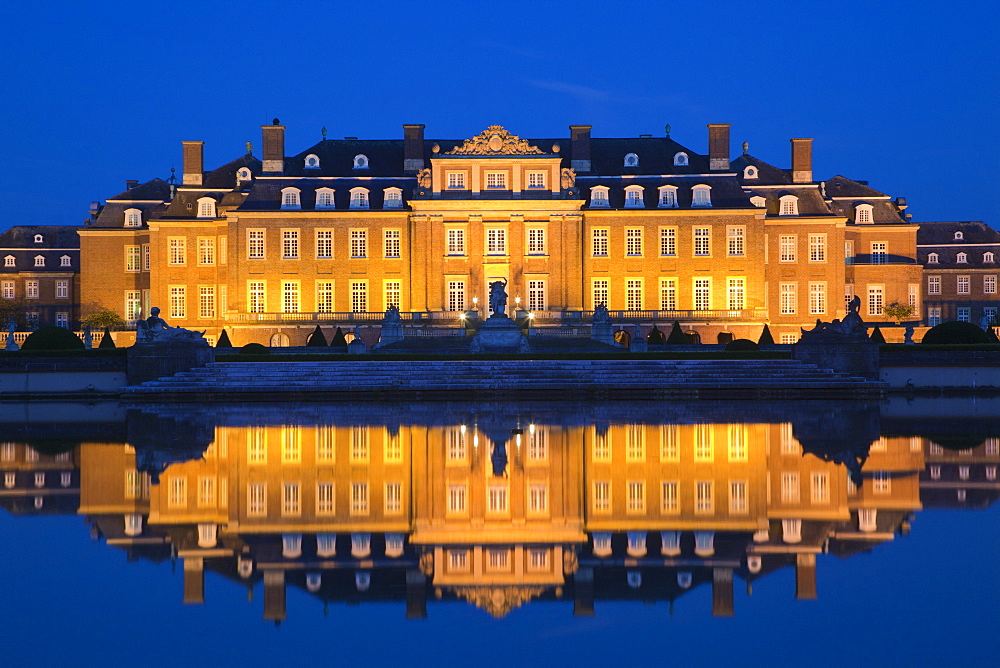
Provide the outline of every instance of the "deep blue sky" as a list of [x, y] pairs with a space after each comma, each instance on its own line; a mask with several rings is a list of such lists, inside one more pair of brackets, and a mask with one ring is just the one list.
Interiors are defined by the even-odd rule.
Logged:
[[78, 224], [85, 218], [89, 202], [117, 194], [127, 179], [165, 178], [180, 161], [180, 140], [204, 140], [209, 169], [242, 154], [247, 139], [260, 146], [260, 125], [277, 116], [288, 127], [286, 153], [297, 153], [318, 139], [324, 125], [332, 137], [397, 138], [403, 123], [426, 123], [428, 137], [466, 137], [496, 122], [526, 137], [566, 137], [568, 124], [592, 123], [594, 136], [660, 135], [669, 122], [675, 139], [702, 153], [707, 152], [706, 122], [732, 122], [732, 153], [746, 140], [755, 156], [787, 168], [790, 137], [815, 137], [814, 164], [817, 179], [840, 174], [866, 181], [890, 195], [907, 197], [914, 220], [981, 220], [1000, 225], [1000, 204], [993, 194], [1000, 177], [1000, 137], [994, 111], [1000, 104], [995, 37], [1000, 26], [1000, 2], [561, 2], [307, 2], [249, 0], [242, 2], [25, 2], [6, 5], [0, 31], [3, 165], [1, 231], [14, 224]]

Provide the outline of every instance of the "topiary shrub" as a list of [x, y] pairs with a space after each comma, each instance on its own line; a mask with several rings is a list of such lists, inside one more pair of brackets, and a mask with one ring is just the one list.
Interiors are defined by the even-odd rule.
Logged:
[[921, 343], [928, 344], [987, 344], [992, 342], [990, 336], [976, 325], [967, 322], [949, 321], [931, 328], [924, 336]]
[[250, 343], [243, 346], [239, 351], [240, 354], [255, 355], [265, 355], [270, 353], [269, 348], [259, 343]]
[[22, 344], [21, 349], [41, 351], [52, 350], [81, 350], [85, 348], [83, 341], [75, 334], [66, 328], [53, 326], [45, 326], [31, 333]]
[[689, 338], [683, 331], [677, 320], [673, 324], [671, 331], [666, 340], [666, 344], [673, 345], [685, 345], [689, 343]]
[[881, 332], [880, 328], [876, 325], [869, 337], [870, 341], [874, 343], [882, 344], [886, 343], [884, 336]]
[[649, 333], [647, 337], [647, 343], [651, 345], [661, 345], [665, 344], [665, 338], [662, 332], [654, 325], [653, 329]]
[[327, 342], [321, 328], [317, 325], [315, 329], [308, 338], [306, 344], [307, 347], [327, 347]]
[[728, 352], [759, 351], [759, 345], [751, 340], [747, 339], [736, 339], [726, 344], [725, 349]]
[[758, 345], [774, 345], [775, 342], [767, 324], [765, 324], [763, 328], [762, 332], [758, 340]]
[[231, 348], [233, 347], [227, 332], [224, 328], [216, 344], [216, 348]]
[[347, 344], [346, 337], [339, 326], [331, 340], [330, 347], [335, 348], [341, 348], [346, 350]]
[[105, 327], [103, 335], [100, 343], [98, 346], [99, 349], [108, 349], [117, 347], [112, 336], [108, 327]]

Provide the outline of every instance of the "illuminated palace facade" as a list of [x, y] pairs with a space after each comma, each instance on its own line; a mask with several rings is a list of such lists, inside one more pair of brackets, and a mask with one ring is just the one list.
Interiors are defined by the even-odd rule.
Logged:
[[708, 125], [708, 154], [698, 153], [669, 137], [591, 138], [591, 126], [570, 126], [568, 138], [524, 140], [496, 125], [466, 140], [426, 139], [423, 125], [404, 125], [402, 140], [326, 139], [290, 157], [285, 152], [285, 128], [276, 121], [263, 127], [262, 160], [251, 153], [206, 172], [202, 142], [184, 141], [182, 179], [130, 182], [126, 191], [94, 206], [87, 226], [81, 229], [81, 303], [108, 307], [131, 320], [159, 305], [170, 323], [207, 332], [213, 338], [225, 327], [234, 344], [302, 345], [312, 328], [378, 321], [387, 307], [398, 305], [405, 325], [460, 326], [465, 319], [488, 316], [488, 283], [507, 280], [511, 309], [531, 314], [536, 327], [587, 323], [597, 304], [606, 303], [615, 321], [647, 325], [677, 321], [708, 343], [731, 336], [756, 339], [767, 322], [778, 342], [794, 342], [801, 328], [845, 315], [845, 297], [860, 296], [865, 320], [883, 320], [883, 306], [893, 302], [910, 303], [920, 314], [921, 268], [916, 261], [916, 226], [903, 211], [905, 203], [848, 178], [813, 179], [811, 139], [791, 139], [791, 168], [776, 168], [744, 151], [731, 160], [728, 124]]

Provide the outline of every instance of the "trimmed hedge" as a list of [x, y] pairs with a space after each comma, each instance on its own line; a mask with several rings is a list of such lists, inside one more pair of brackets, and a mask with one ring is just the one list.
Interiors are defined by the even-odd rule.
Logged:
[[239, 350], [239, 354], [244, 355], [269, 355], [270, 351], [266, 346], [258, 343], [250, 343], [245, 345]]
[[661, 345], [665, 343], [665, 338], [662, 332], [654, 325], [653, 329], [649, 333], [647, 337], [647, 343], [651, 345]]
[[875, 343], [882, 344], [886, 343], [884, 336], [881, 332], [880, 327], [876, 325], [868, 338]]
[[336, 331], [330, 343], [329, 347], [338, 348], [342, 348], [346, 350], [347, 346], [346, 338], [341, 328], [337, 327]]
[[53, 350], [85, 350], [85, 344], [76, 334], [65, 328], [53, 326], [47, 326], [39, 329], [29, 335], [21, 346], [22, 350], [30, 351]]
[[736, 352], [759, 351], [759, 345], [751, 340], [747, 339], [736, 339], [726, 344], [725, 349], [728, 352]]
[[231, 348], [233, 347], [227, 332], [224, 328], [216, 344], [216, 348]]
[[687, 335], [683, 331], [678, 321], [675, 321], [672, 327], [669, 335], [666, 340], [666, 343], [670, 345], [686, 345], [690, 343]]
[[967, 322], [949, 321], [938, 325], [930, 329], [924, 336], [921, 342], [923, 344], [988, 344], [993, 342], [990, 336], [976, 325]]

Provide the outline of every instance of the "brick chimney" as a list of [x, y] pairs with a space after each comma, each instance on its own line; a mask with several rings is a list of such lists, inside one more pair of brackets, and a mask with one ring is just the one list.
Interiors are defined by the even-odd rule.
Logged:
[[591, 171], [590, 135], [592, 127], [591, 125], [569, 125], [571, 145], [571, 167], [578, 173], [586, 173]]
[[707, 124], [709, 136], [709, 156], [710, 160], [709, 169], [712, 171], [724, 171], [730, 168], [729, 154], [730, 146], [730, 124], [724, 123]]
[[285, 127], [279, 123], [279, 119], [274, 117], [272, 125], [262, 125], [263, 157], [262, 171], [266, 173], [279, 174], [283, 172], [284, 150], [284, 135]]
[[812, 164], [812, 138], [794, 138], [790, 140], [792, 147], [792, 154], [791, 158], [792, 164], [792, 179], [794, 183], [810, 183], [813, 181]]
[[404, 136], [404, 162], [403, 166], [404, 172], [408, 174], [415, 173], [424, 168], [424, 133], [425, 125], [421, 124], [403, 124]]
[[203, 150], [204, 142], [200, 141], [182, 141], [183, 153], [183, 172], [182, 183], [185, 185], [202, 185], [204, 168], [203, 163]]

